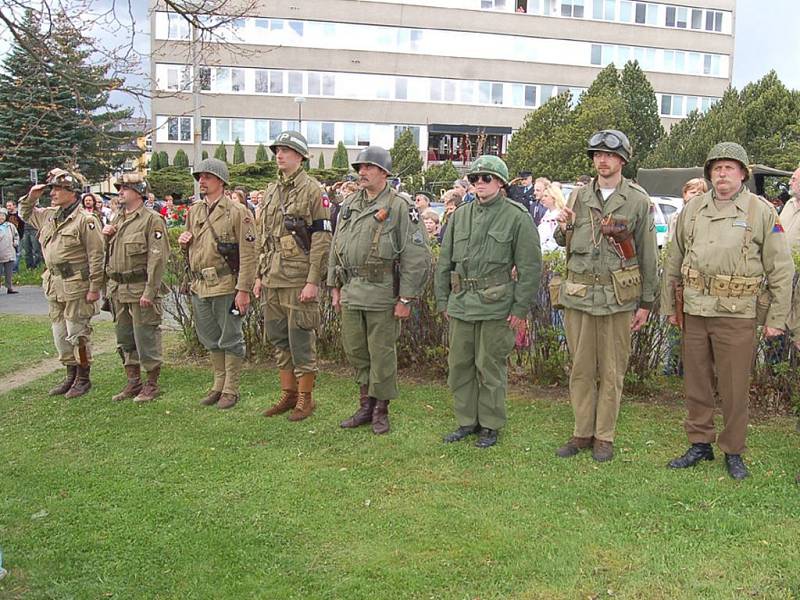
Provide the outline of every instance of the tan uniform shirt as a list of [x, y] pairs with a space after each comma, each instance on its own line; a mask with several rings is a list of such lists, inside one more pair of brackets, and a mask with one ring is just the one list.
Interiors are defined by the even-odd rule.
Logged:
[[[781, 329], [785, 328], [790, 305], [794, 268], [786, 238], [774, 206], [744, 188], [730, 201], [715, 201], [713, 190], [690, 200], [679, 215], [675, 235], [666, 264], [662, 288], [661, 313], [668, 315], [675, 314], [673, 282], [684, 280], [684, 312], [695, 316], [716, 317], [756, 318], [757, 290], [759, 280], [765, 279], [769, 290], [770, 300], [766, 321], [767, 326]], [[752, 227], [752, 239], [745, 253], [745, 236], [748, 226]], [[751, 203], [755, 203], [753, 222], [748, 225], [748, 215]], [[725, 277], [735, 276], [737, 280], [726, 286]], [[739, 292], [738, 287], [749, 285], [750, 290]]]
[[787, 242], [791, 248], [796, 248], [800, 247], [800, 198], [792, 197], [785, 205], [780, 214], [780, 222], [784, 229]]
[[162, 279], [169, 255], [169, 245], [165, 220], [159, 215], [143, 205], [138, 209], [127, 215], [123, 209], [116, 215], [111, 224], [117, 228], [116, 233], [108, 240], [106, 273], [108, 293], [120, 302], [138, 302], [141, 297], [151, 301], [162, 295]]
[[104, 249], [99, 223], [96, 218], [77, 207], [63, 220], [56, 221], [56, 216], [59, 211], [56, 207], [43, 208], [35, 206], [35, 202], [26, 195], [20, 201], [20, 212], [23, 219], [38, 230], [38, 237], [47, 269], [43, 274], [43, 287], [48, 299], [61, 302], [85, 298], [87, 292], [99, 292], [103, 284], [103, 261]]
[[[191, 286], [192, 292], [203, 298], [230, 294], [237, 290], [248, 292], [252, 290], [257, 264], [257, 249], [254, 218], [246, 207], [223, 196], [217, 202], [209, 218], [209, 207], [206, 201], [200, 201], [191, 206], [187, 218], [186, 229], [194, 235], [189, 248], [189, 263], [193, 276]], [[216, 237], [222, 242], [239, 244], [239, 274], [232, 274], [225, 260], [218, 250]]]
[[[257, 223], [259, 249], [258, 274], [265, 286], [274, 288], [301, 287], [307, 283], [318, 285], [327, 273], [327, 264], [332, 234], [329, 205], [323, 197], [319, 183], [301, 169], [292, 176], [269, 184], [258, 212]], [[287, 217], [301, 219], [313, 230], [310, 234], [311, 246], [307, 255], [284, 224]]]

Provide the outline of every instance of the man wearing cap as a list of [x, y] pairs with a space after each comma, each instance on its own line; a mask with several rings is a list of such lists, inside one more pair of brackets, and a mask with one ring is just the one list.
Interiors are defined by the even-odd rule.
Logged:
[[541, 271], [541, 253], [538, 233], [525, 207], [504, 195], [509, 173], [505, 163], [496, 156], [483, 155], [473, 162], [468, 175], [470, 183], [475, 186], [476, 201], [463, 205], [452, 213], [436, 267], [435, 286], [437, 308], [449, 321], [448, 383], [453, 394], [458, 428], [443, 439], [447, 443], [461, 440], [472, 434], [479, 434], [476, 447], [487, 448], [497, 443], [498, 432], [506, 424], [507, 359], [514, 346], [516, 334], [527, 328], [527, 317], [538, 288]]
[[[686, 468], [714, 458], [712, 446], [714, 441], [725, 454], [726, 469], [732, 478], [740, 481], [749, 475], [741, 456], [746, 449], [750, 374], [758, 324], [763, 325], [763, 336], [770, 338], [783, 334], [790, 308], [794, 268], [787, 241], [774, 207], [765, 200], [748, 191], [744, 184], [749, 177], [748, 157], [743, 147], [733, 142], [722, 142], [711, 149], [705, 164], [705, 177], [712, 183], [709, 191], [692, 199], [680, 213], [665, 269], [662, 291], [662, 310], [674, 325], [683, 322], [682, 352], [687, 413], [684, 425], [691, 446], [686, 453], [667, 464], [671, 468]], [[722, 409], [724, 426], [718, 437], [714, 427], [715, 389]], [[682, 315], [676, 315], [675, 287], [682, 288], [684, 301]], [[758, 314], [763, 314], [763, 322], [758, 323]]]
[[557, 243], [566, 247], [567, 274], [560, 288], [560, 299], [565, 309], [564, 320], [567, 340], [572, 359], [570, 378], [570, 397], [575, 419], [572, 437], [557, 450], [557, 455], [564, 458], [575, 456], [580, 450], [592, 448], [592, 457], [600, 463], [613, 459], [613, 444], [624, 379], [630, 353], [632, 331], [638, 331], [646, 321], [656, 296], [658, 283], [656, 231], [651, 211], [651, 202], [645, 190], [622, 176], [622, 168], [631, 158], [631, 145], [625, 134], [616, 130], [602, 130], [590, 136], [587, 152], [594, 165], [597, 175], [589, 185], [574, 191], [558, 218], [560, 226], [553, 235]]
[[528, 211], [534, 201], [533, 194], [533, 180], [531, 171], [520, 171], [517, 179], [508, 186], [508, 194], [509, 198], [523, 205]]
[[242, 320], [249, 307], [256, 269], [257, 257], [256, 233], [252, 214], [245, 206], [228, 198], [224, 193], [229, 177], [227, 165], [221, 160], [210, 158], [202, 161], [194, 168], [193, 175], [199, 183], [204, 199], [194, 203], [189, 210], [186, 223], [187, 230], [180, 234], [178, 241], [187, 256], [191, 281], [191, 296], [196, 329], [199, 340], [210, 352], [214, 375], [213, 387], [201, 401], [201, 405], [210, 406], [216, 404], [221, 410], [233, 407], [239, 401], [239, 380], [245, 353]]
[[[164, 286], [162, 279], [169, 255], [169, 243], [164, 219], [154, 211], [144, 206], [148, 185], [138, 173], [127, 173], [120, 176], [115, 183], [119, 196], [120, 209], [111, 222], [101, 230], [106, 239], [106, 264], [107, 294], [111, 301], [118, 351], [122, 359], [127, 378], [126, 386], [111, 399], [117, 401], [133, 398], [136, 404], [154, 400], [160, 393], [158, 382], [162, 361], [162, 344], [160, 327], [163, 315], [162, 298]], [[141, 379], [141, 368], [147, 372], [147, 378], [143, 386]]]
[[[91, 389], [90, 368], [92, 360], [90, 319], [99, 312], [98, 301], [103, 283], [103, 242], [98, 222], [93, 216], [80, 209], [80, 197], [86, 182], [80, 174], [62, 169], [52, 169], [47, 176], [46, 183], [32, 186], [28, 194], [19, 201], [22, 218], [36, 228], [47, 268], [42, 276], [44, 292], [47, 297], [54, 341], [61, 362], [66, 368], [66, 376], [63, 382], [50, 390], [49, 394], [74, 398], [85, 394]], [[50, 191], [51, 208], [36, 207], [36, 203], [46, 189]]]
[[257, 223], [259, 251], [258, 267], [253, 294], [262, 300], [265, 328], [268, 339], [277, 350], [281, 394], [277, 403], [263, 413], [267, 417], [291, 411], [289, 421], [300, 421], [311, 415], [316, 406], [312, 394], [317, 371], [316, 348], [316, 332], [320, 323], [319, 288], [323, 277], [327, 276], [327, 263], [331, 237], [331, 226], [328, 200], [323, 195], [319, 182], [306, 173], [302, 165], [309, 157], [306, 139], [297, 131], [285, 131], [276, 138], [270, 148], [276, 158], [279, 178], [266, 188]]
[[789, 186], [791, 197], [787, 200], [780, 213], [780, 220], [785, 232], [786, 239], [792, 249], [800, 249], [800, 167], [793, 172], [790, 179]]
[[361, 152], [352, 165], [358, 174], [360, 190], [346, 198], [340, 209], [329, 260], [327, 282], [331, 288], [333, 306], [341, 315], [343, 347], [348, 360], [355, 369], [360, 389], [359, 409], [352, 416], [341, 423], [342, 428], [352, 428], [371, 423], [375, 435], [389, 432], [388, 405], [398, 395], [396, 346], [402, 320], [409, 317], [412, 303], [421, 295], [431, 264], [431, 255], [421, 217], [413, 203], [405, 200], [386, 183], [392, 169], [390, 153], [379, 146], [370, 146]]

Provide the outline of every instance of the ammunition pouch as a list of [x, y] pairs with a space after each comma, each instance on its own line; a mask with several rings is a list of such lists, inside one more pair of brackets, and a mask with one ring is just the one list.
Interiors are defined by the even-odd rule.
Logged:
[[120, 273], [114, 272], [108, 272], [107, 275], [109, 279], [118, 283], [123, 283], [127, 284], [134, 283], [146, 282], [148, 278], [146, 270], [140, 270], [138, 271], [132, 271]]
[[[707, 275], [685, 265], [682, 269], [683, 282], [685, 286], [697, 290], [706, 295], [718, 297], [732, 297], [737, 298], [752, 297], [758, 295], [762, 288], [763, 277], [749, 277], [725, 275]], [[767, 306], [770, 301], [766, 300]]]
[[450, 271], [451, 291], [454, 293], [459, 293], [465, 291], [483, 292], [492, 287], [502, 285], [512, 281], [511, 274], [506, 271], [499, 271], [483, 277], [475, 278], [468, 278], [462, 277], [457, 271]]
[[239, 271], [239, 243], [217, 241], [217, 250], [225, 261], [231, 272], [235, 273]]
[[557, 274], [553, 274], [548, 284], [548, 290], [550, 297], [550, 306], [554, 309], [562, 309], [565, 307], [561, 302], [561, 288], [563, 281], [562, 275]]
[[641, 273], [638, 265], [635, 265], [610, 272], [616, 301], [621, 305], [633, 302], [638, 301], [641, 296], [642, 290], [642, 282]]
[[191, 279], [195, 281], [205, 280], [211, 283], [211, 272], [213, 271], [214, 275], [218, 278], [222, 276], [233, 274], [233, 272], [227, 264], [221, 267], [211, 267], [197, 271], [191, 271], [190, 274]]
[[348, 267], [336, 266], [336, 277], [344, 284], [349, 283], [350, 280], [357, 277], [365, 279], [372, 283], [383, 283], [385, 274], [394, 273], [394, 263], [389, 263], [381, 261], [371, 262], [364, 265]]
[[70, 278], [79, 273], [84, 281], [89, 279], [89, 269], [88, 265], [75, 265], [68, 263], [60, 263], [53, 266], [51, 270], [51, 274], [66, 279]]

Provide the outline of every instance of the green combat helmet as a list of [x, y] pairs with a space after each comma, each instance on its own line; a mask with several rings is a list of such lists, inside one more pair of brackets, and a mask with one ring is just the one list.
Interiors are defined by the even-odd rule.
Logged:
[[194, 178], [199, 181], [200, 174], [205, 172], [213, 175], [219, 178], [227, 186], [229, 182], [229, 171], [226, 163], [216, 158], [208, 158], [201, 161], [194, 169], [192, 173]]
[[586, 152], [591, 160], [595, 151], [603, 151], [612, 153], [618, 155], [627, 163], [629, 162], [632, 154], [632, 148], [629, 140], [625, 134], [618, 130], [609, 129], [596, 132], [589, 138]]
[[273, 154], [276, 154], [277, 147], [281, 146], [290, 148], [300, 154], [304, 159], [308, 159], [310, 157], [306, 138], [299, 132], [290, 130], [282, 132], [278, 135], [269, 147]]
[[123, 173], [117, 177], [114, 183], [114, 187], [119, 191], [123, 188], [130, 188], [137, 192], [142, 198], [146, 198], [150, 190], [147, 181], [138, 173]]
[[377, 166], [387, 173], [387, 175], [391, 175], [392, 167], [392, 160], [389, 152], [383, 148], [378, 146], [369, 146], [360, 152], [355, 160], [351, 165], [353, 169], [357, 172], [362, 164], [369, 164]]
[[45, 183], [49, 187], [59, 187], [76, 192], [81, 192], [87, 185], [86, 179], [80, 174], [74, 171], [70, 171], [59, 168], [55, 168], [48, 172]]
[[473, 162], [467, 174], [472, 175], [489, 174], [499, 179], [506, 185], [509, 180], [509, 175], [507, 166], [505, 162], [497, 156], [489, 155], [482, 155]]
[[747, 181], [750, 175], [748, 155], [743, 147], [737, 143], [731, 142], [721, 142], [714, 146], [710, 151], [707, 157], [704, 168], [704, 175], [707, 180], [711, 181], [710, 174], [712, 163], [717, 160], [732, 160], [738, 162], [743, 168], [745, 172], [745, 177], [743, 181]]

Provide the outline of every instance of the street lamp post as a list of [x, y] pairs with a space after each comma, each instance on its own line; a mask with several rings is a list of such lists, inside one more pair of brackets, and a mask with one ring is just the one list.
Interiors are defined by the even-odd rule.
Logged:
[[300, 96], [294, 97], [294, 101], [298, 106], [298, 128], [300, 128], [302, 124], [302, 106], [306, 99], [307, 98]]

